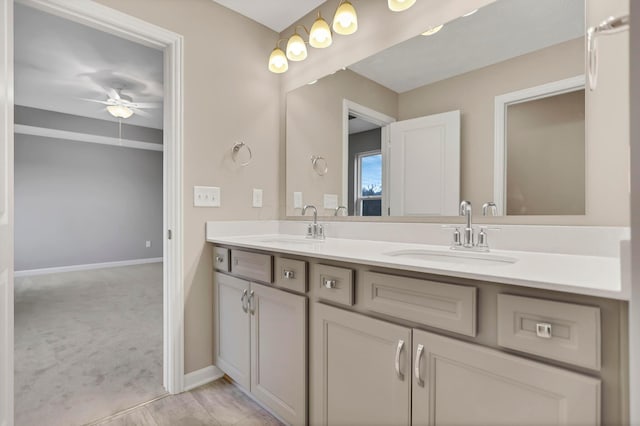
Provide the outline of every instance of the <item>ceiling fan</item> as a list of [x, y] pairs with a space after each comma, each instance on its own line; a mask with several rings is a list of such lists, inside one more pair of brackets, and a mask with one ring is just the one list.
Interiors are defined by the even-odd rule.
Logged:
[[134, 113], [144, 117], [150, 117], [150, 114], [146, 113], [143, 109], [151, 109], [160, 108], [162, 104], [160, 103], [143, 103], [133, 102], [132, 97], [122, 94], [122, 89], [115, 89], [111, 88], [107, 90], [108, 98], [106, 101], [82, 98], [86, 101], [98, 103], [105, 105], [108, 112], [113, 116], [117, 118], [126, 119], [132, 116]]

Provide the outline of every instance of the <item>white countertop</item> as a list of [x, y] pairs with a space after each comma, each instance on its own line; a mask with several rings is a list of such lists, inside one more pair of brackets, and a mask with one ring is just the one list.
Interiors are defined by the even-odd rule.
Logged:
[[506, 250], [491, 250], [490, 255], [511, 257], [518, 260], [514, 263], [492, 262], [481, 262], [467, 263], [463, 261], [457, 262], [455, 258], [446, 257], [441, 260], [426, 260], [391, 256], [383, 253], [402, 250], [429, 250], [450, 253], [448, 246], [357, 239], [329, 238], [323, 241], [314, 241], [298, 235], [282, 234], [261, 234], [259, 235], [227, 236], [207, 235], [208, 242], [286, 254], [290, 254], [397, 269], [500, 283], [624, 300], [628, 300], [630, 292], [622, 286], [620, 257], [613, 257]]

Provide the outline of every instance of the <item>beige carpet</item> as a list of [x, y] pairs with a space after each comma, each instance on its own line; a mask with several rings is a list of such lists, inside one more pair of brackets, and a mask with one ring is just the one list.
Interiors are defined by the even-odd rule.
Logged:
[[164, 393], [162, 385], [162, 326], [163, 318], [162, 301], [162, 263], [17, 278], [15, 284], [15, 426], [48, 425], [81, 425], [99, 419], [153, 398]]

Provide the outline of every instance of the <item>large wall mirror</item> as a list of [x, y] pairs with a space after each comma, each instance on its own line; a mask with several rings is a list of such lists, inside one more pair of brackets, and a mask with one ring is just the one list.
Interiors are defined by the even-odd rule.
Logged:
[[444, 24], [320, 79], [286, 93], [286, 171], [287, 215], [300, 215], [302, 204], [315, 204], [322, 215], [430, 217], [457, 216], [460, 200], [470, 200], [478, 212], [481, 205], [488, 204], [487, 215], [585, 215], [585, 113], [584, 68], [585, 0], [499, 0], [471, 14]]

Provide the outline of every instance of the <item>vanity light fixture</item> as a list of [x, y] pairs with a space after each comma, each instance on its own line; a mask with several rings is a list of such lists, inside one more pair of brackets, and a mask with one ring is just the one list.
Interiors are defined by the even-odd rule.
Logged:
[[328, 24], [322, 17], [319, 10], [318, 15], [312, 26], [309, 36], [309, 43], [312, 47], [317, 48], [324, 48], [329, 47], [332, 43], [332, 34], [330, 28]]
[[442, 24], [437, 26], [429, 28], [429, 29], [421, 34], [424, 36], [430, 36], [435, 34], [440, 31], [443, 27], [444, 25]]
[[472, 15], [476, 13], [479, 9], [475, 9], [471, 11], [466, 14], [462, 15], [463, 17], [467, 17]]
[[121, 118], [126, 119], [132, 116], [134, 112], [131, 109], [124, 105], [116, 104], [118, 105], [110, 105], [106, 107], [108, 112], [113, 116], [117, 118]]
[[408, 9], [412, 6], [414, 5], [416, 0], [388, 0], [388, 6], [391, 11], [396, 12], [400, 12]]
[[273, 50], [270, 56], [269, 61], [268, 67], [271, 72], [279, 74], [288, 71], [288, 61], [286, 56], [283, 50], [279, 47], [279, 43], [285, 39], [281, 39], [276, 42], [276, 46]]
[[358, 27], [356, 11], [352, 4], [347, 0], [342, 0], [337, 9], [333, 21], [333, 29], [337, 34], [348, 35], [355, 33]]
[[294, 61], [302, 61], [307, 58], [307, 50], [305, 42], [300, 35], [295, 32], [289, 39], [287, 43], [286, 52], [286, 56], [289, 60]]

